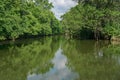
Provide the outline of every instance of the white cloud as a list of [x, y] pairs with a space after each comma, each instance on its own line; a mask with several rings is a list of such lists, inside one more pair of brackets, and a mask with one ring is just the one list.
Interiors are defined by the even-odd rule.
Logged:
[[57, 18], [60, 19], [61, 14], [62, 15], [70, 9], [70, 8], [75, 6], [76, 5], [78, 4], [74, 1], [70, 0], [49, 0], [49, 2], [52, 2], [54, 7], [52, 10]]

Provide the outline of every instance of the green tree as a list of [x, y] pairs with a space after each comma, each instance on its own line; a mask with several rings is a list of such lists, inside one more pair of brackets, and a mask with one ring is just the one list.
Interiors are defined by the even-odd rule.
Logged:
[[[74, 35], [79, 35], [83, 33], [84, 34], [88, 33], [88, 32], [90, 33], [85, 36], [94, 36], [92, 37], [97, 40], [100, 39], [110, 39], [112, 35], [113, 37], [115, 33], [117, 36], [120, 35], [118, 31], [120, 26], [119, 27], [120, 21], [119, 23], [120, 17], [119, 19], [120, 15], [119, 7], [120, 5], [120, 1], [106, 0], [79, 0], [79, 4], [73, 8], [68, 12], [64, 15], [61, 17], [63, 18], [62, 23], [65, 28], [65, 32], [66, 31], [73, 34]], [[87, 37], [89, 38], [91, 37]], [[92, 35], [89, 35], [90, 34]]]
[[[61, 28], [59, 25], [60, 25], [59, 21], [55, 18], [54, 14], [52, 13], [50, 9], [52, 8], [52, 4], [47, 1], [49, 0], [33, 0], [35, 1], [31, 0], [2, 0], [4, 1], [0, 1], [0, 40], [10, 39], [15, 40], [16, 38], [20, 38], [22, 36], [36, 36], [40, 35], [44, 36], [47, 35], [56, 34], [56, 30], [52, 30], [54, 25], [55, 24], [56, 24], [59, 26], [55, 26], [58, 31], [57, 33], [59, 33], [59, 31]], [[52, 24], [50, 23], [54, 23], [54, 24]]]

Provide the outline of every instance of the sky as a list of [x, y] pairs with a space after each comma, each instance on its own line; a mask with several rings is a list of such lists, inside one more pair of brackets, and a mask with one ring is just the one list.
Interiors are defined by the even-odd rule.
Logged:
[[57, 19], [61, 20], [60, 16], [66, 13], [70, 8], [75, 6], [76, 5], [78, 4], [74, 1], [70, 0], [49, 0], [50, 3], [51, 1], [54, 7], [53, 9], [52, 7], [52, 10], [54, 13]]

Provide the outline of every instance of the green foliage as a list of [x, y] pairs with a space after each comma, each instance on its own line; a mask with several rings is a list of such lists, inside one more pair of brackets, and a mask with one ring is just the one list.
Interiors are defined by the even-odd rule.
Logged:
[[52, 19], [51, 23], [52, 33], [55, 34], [61, 34], [62, 32], [62, 28], [63, 28], [61, 24], [58, 20], [54, 19]]
[[[52, 4], [47, 1], [49, 0], [34, 0], [36, 1], [30, 0], [2, 0], [4, 1], [0, 1], [0, 40], [7, 39], [11, 39], [15, 40], [15, 39], [20, 37], [21, 36], [26, 36], [30, 35], [28, 36], [41, 35], [49, 35], [59, 33], [59, 30], [61, 30], [61, 27], [59, 21], [55, 18], [54, 14], [49, 10], [52, 8]], [[55, 23], [53, 24], [50, 23]], [[55, 27], [54, 29], [52, 28]]]
[[[120, 2], [118, 2], [110, 0], [102, 0], [104, 1], [96, 0], [85, 0], [81, 1], [83, 2], [79, 1], [79, 4], [73, 8], [68, 12], [64, 15], [62, 16], [63, 20], [62, 19], [62, 24], [65, 28], [65, 31], [68, 30], [70, 31], [67, 31], [75, 35], [80, 35], [83, 30], [83, 29], [87, 29], [90, 30], [90, 34], [94, 37], [92, 38], [98, 39], [105, 38], [105, 36], [111, 36], [116, 35], [116, 36], [120, 35], [119, 31], [120, 29], [120, 21], [119, 23], [120, 17], [120, 13], [119, 8], [120, 4], [119, 4]], [[83, 33], [86, 34], [86, 32]], [[88, 36], [90, 35], [85, 35]]]

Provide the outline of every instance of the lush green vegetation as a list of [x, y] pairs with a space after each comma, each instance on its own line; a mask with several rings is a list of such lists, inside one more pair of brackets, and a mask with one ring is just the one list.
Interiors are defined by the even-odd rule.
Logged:
[[52, 8], [52, 4], [47, 1], [49, 0], [3, 0], [1, 1], [0, 2], [0, 40], [10, 39], [15, 40], [16, 38], [30, 36], [34, 36], [38, 35], [36, 36], [52, 35], [56, 34], [61, 33], [62, 27], [61, 29], [60, 23], [55, 17], [53, 13], [49, 10]]
[[111, 37], [118, 36], [120, 36], [120, 0], [78, 0], [78, 4], [77, 6], [73, 8], [68, 12], [64, 15], [61, 17], [63, 18], [62, 23], [63, 24], [65, 33], [73, 34], [75, 36], [86, 39], [97, 39], [95, 40], [102, 39], [111, 39]]
[[25, 37], [38, 36], [53, 35], [62, 33], [63, 29], [66, 34], [74, 35], [73, 36], [79, 37], [82, 39], [97, 39], [95, 40], [102, 39], [109, 39], [113, 38], [114, 39], [117, 35], [117, 39], [120, 35], [120, 1], [118, 0], [76, 0], [78, 1], [78, 5], [71, 9], [70, 10], [70, 11], [63, 15], [62, 18], [63, 18], [61, 22], [56, 19], [54, 15], [50, 10], [52, 8], [52, 4], [47, 1], [49, 0], [2, 0], [4, 1], [0, 1], [0, 40], [4, 40], [9, 39], [15, 40], [17, 38]]

